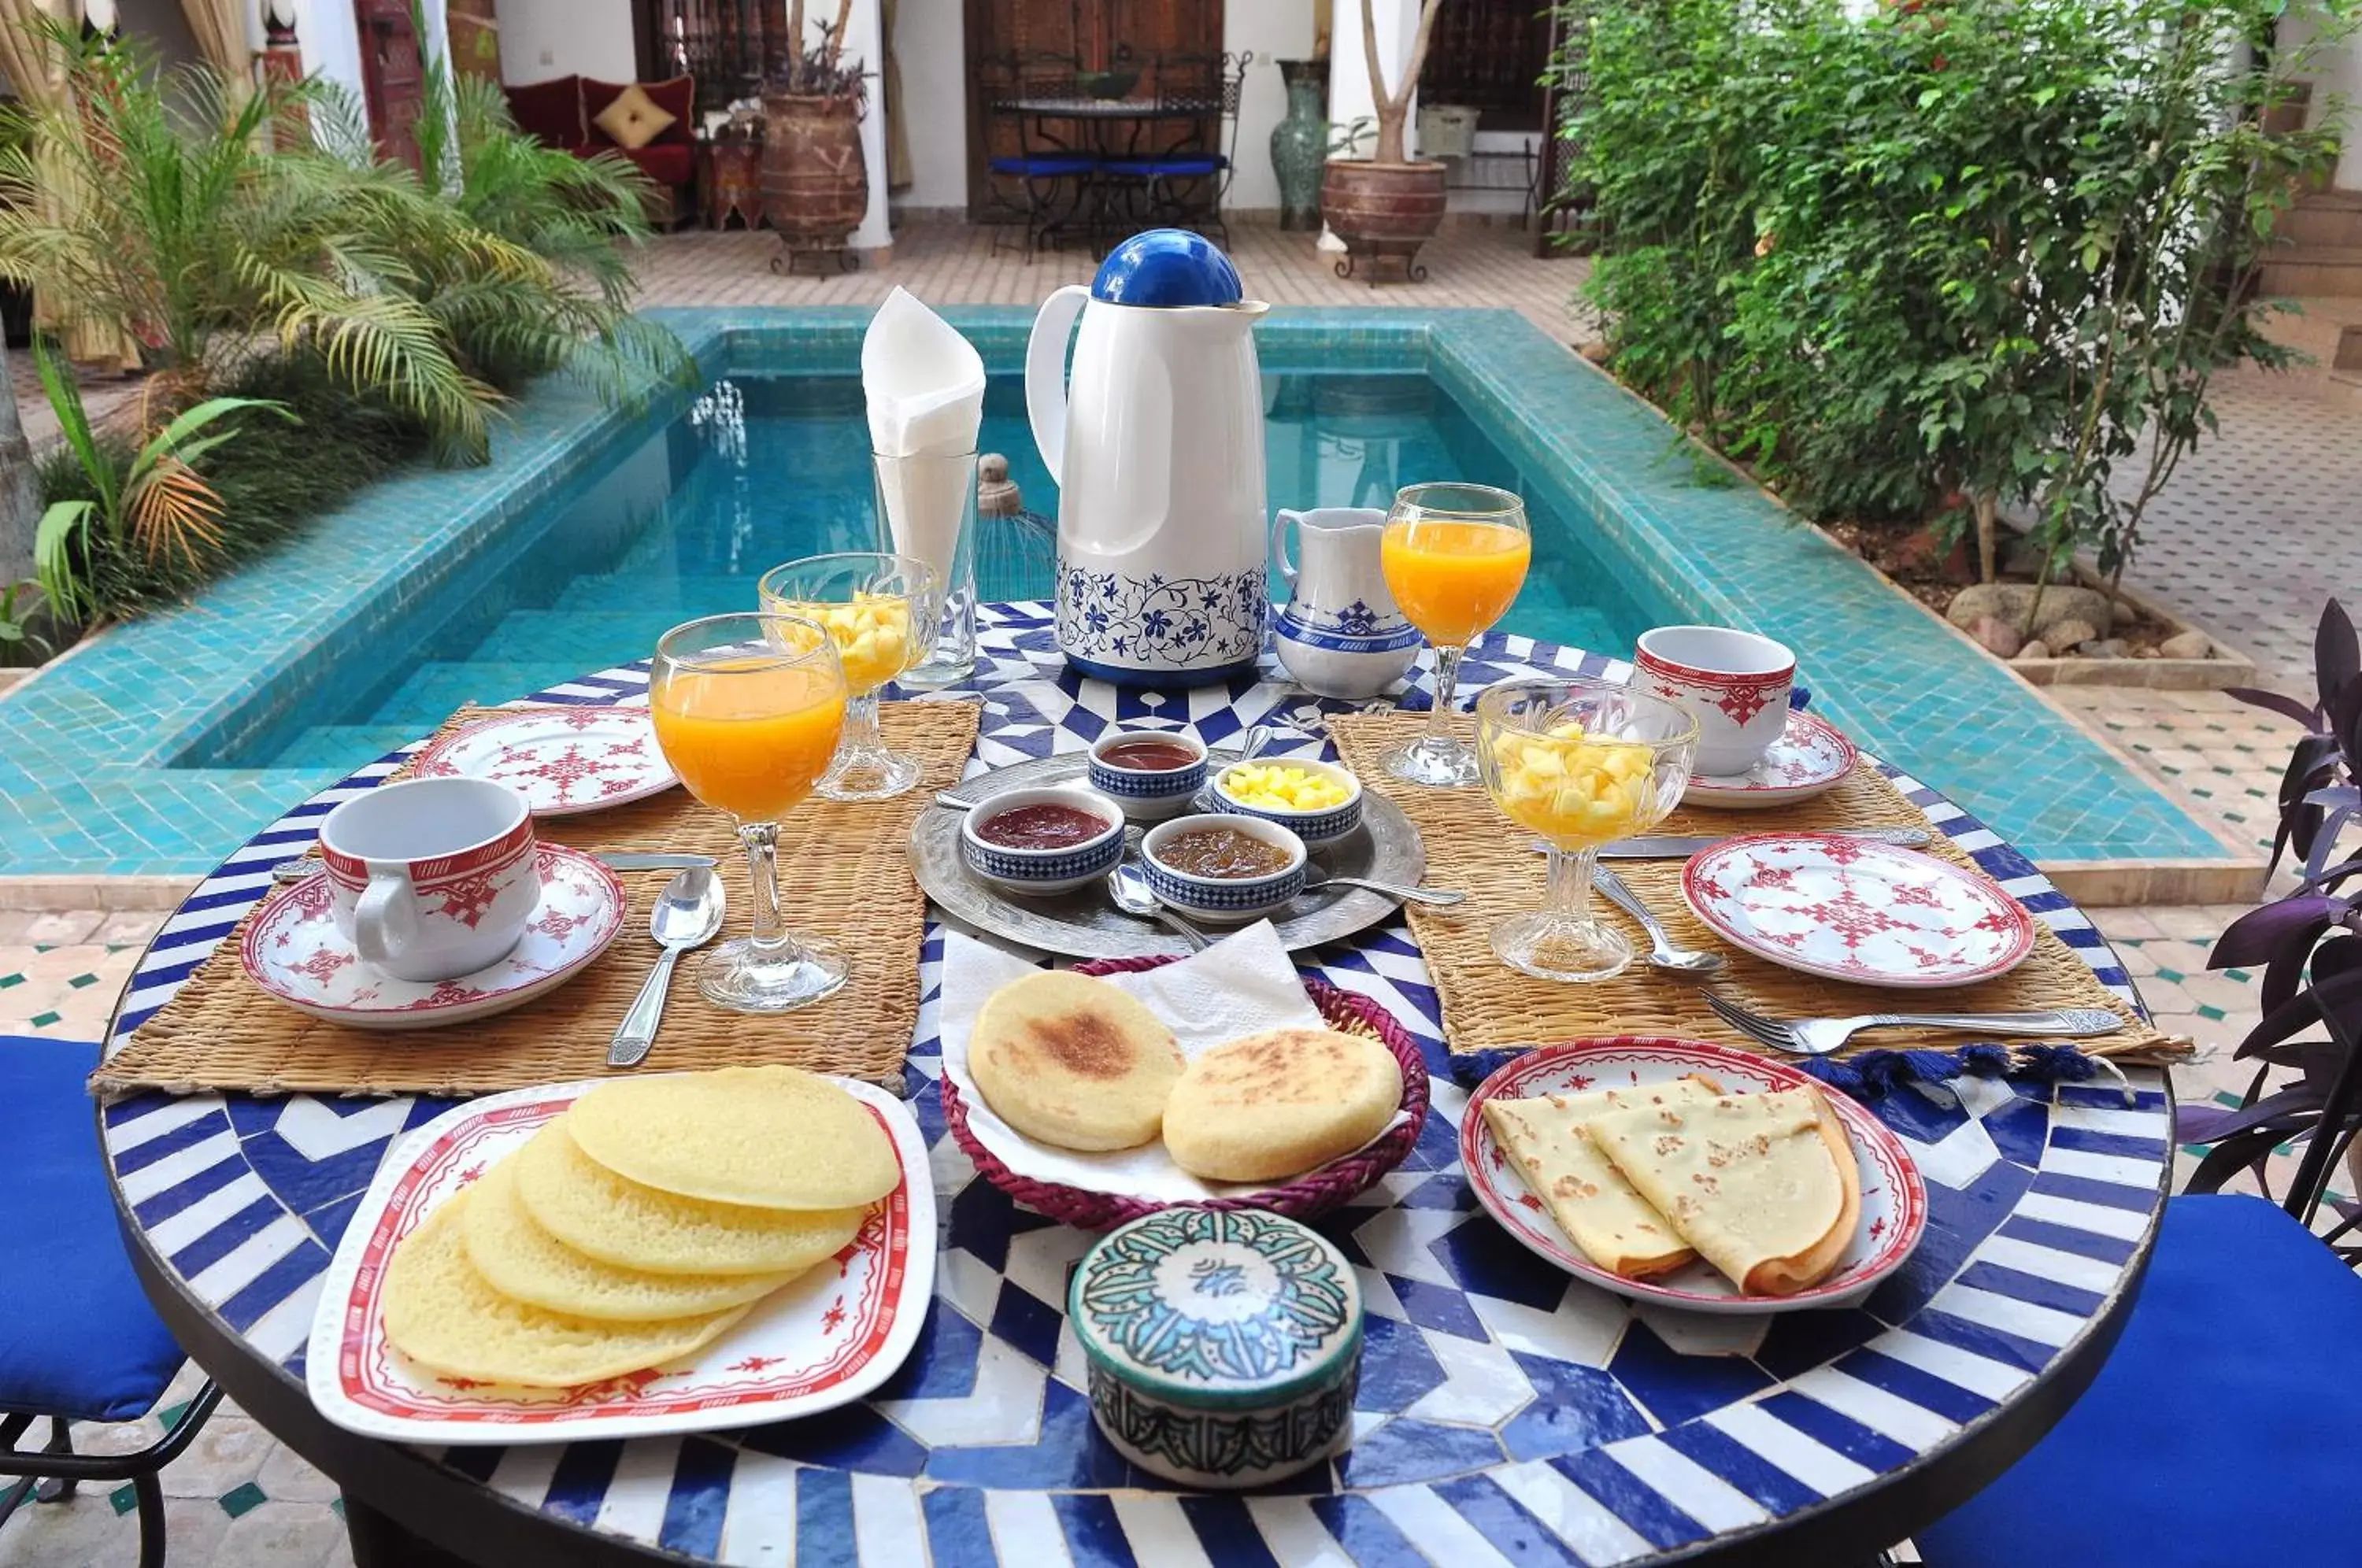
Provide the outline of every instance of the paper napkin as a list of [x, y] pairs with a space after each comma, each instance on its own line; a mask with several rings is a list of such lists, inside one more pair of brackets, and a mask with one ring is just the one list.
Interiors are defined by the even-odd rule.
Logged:
[[877, 455], [880, 495], [894, 550], [933, 565], [949, 586], [973, 472], [963, 463], [893, 463], [892, 458], [955, 458], [976, 451], [987, 379], [981, 356], [963, 336], [909, 292], [897, 285], [873, 318], [862, 342], [861, 367], [873, 452]]
[[[947, 931], [939, 1021], [944, 1068], [961, 1096], [974, 1137], [1017, 1175], [1079, 1188], [1163, 1202], [1189, 1201], [1267, 1190], [1277, 1183], [1210, 1183], [1180, 1168], [1158, 1142], [1126, 1151], [1085, 1154], [1044, 1145], [1020, 1134], [988, 1107], [967, 1068], [968, 1036], [982, 1007], [993, 991], [1039, 967], [1028, 959], [956, 932]], [[1172, 1030], [1187, 1059], [1233, 1039], [1271, 1028], [1325, 1028], [1272, 923], [1264, 920], [1220, 941], [1202, 953], [1153, 969], [1105, 977], [1110, 983], [1136, 997]], [[1398, 1110], [1388, 1129], [1406, 1119]]]

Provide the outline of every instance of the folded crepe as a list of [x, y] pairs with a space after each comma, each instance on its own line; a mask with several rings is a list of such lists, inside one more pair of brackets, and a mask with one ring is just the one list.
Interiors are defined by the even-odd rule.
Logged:
[[1772, 1093], [1711, 1097], [1687, 1103], [1617, 1109], [1586, 1121], [1583, 1132], [1638, 1192], [1667, 1218], [1684, 1241], [1748, 1294], [1784, 1296], [1810, 1287], [1832, 1273], [1853, 1237], [1860, 1217], [1859, 1171], [1844, 1127], [1816, 1088], [1803, 1088]]
[[1639, 1279], [1669, 1272], [1689, 1264], [1697, 1255], [1666, 1217], [1637, 1190], [1581, 1130], [1586, 1121], [1611, 1111], [1678, 1107], [1720, 1096], [1721, 1086], [1704, 1077], [1692, 1076], [1661, 1084], [1518, 1099], [1490, 1099], [1482, 1107], [1487, 1124], [1535, 1195], [1570, 1241], [1595, 1264], [1620, 1276]]

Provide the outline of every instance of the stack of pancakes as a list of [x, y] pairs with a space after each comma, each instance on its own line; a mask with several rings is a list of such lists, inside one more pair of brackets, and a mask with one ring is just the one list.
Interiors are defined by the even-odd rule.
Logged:
[[403, 1353], [445, 1375], [534, 1386], [569, 1386], [615, 1376], [695, 1353], [734, 1326], [756, 1302], [852, 1243], [875, 1203], [900, 1182], [892, 1141], [861, 1102], [826, 1080], [786, 1067], [750, 1067], [618, 1081], [592, 1088], [519, 1150], [438, 1208], [395, 1248], [384, 1286], [385, 1332]]

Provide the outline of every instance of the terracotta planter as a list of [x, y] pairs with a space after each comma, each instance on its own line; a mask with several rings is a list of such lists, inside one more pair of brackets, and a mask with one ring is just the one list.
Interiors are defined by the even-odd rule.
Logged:
[[845, 243], [866, 215], [869, 196], [866, 165], [859, 137], [861, 105], [853, 98], [768, 94], [765, 98], [766, 132], [761, 180], [765, 215], [780, 237], [789, 260], [799, 253], [838, 252], [848, 271], [853, 262]]
[[1357, 265], [1366, 264], [1374, 287], [1385, 261], [1398, 259], [1407, 281], [1421, 282], [1427, 273], [1415, 260], [1419, 248], [1438, 232], [1446, 207], [1445, 166], [1436, 160], [1386, 163], [1365, 160], [1331, 160], [1324, 171], [1321, 204], [1323, 219], [1347, 248], [1347, 258], [1335, 268], [1341, 278], [1352, 276]]

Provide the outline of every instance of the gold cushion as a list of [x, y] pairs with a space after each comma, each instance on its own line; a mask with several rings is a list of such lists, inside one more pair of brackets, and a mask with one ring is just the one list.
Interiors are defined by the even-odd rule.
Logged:
[[636, 150], [646, 146], [675, 122], [676, 116], [660, 108], [636, 83], [628, 86], [592, 120], [606, 135], [625, 150]]

